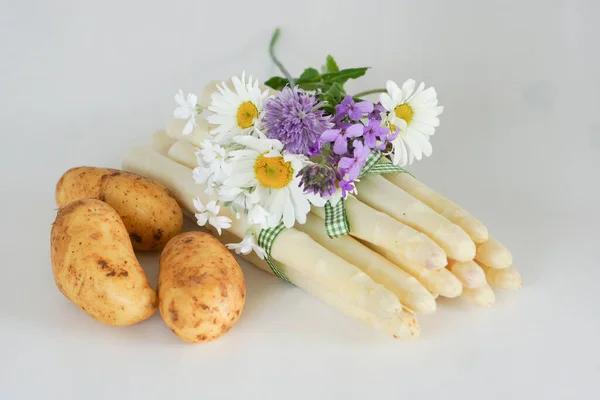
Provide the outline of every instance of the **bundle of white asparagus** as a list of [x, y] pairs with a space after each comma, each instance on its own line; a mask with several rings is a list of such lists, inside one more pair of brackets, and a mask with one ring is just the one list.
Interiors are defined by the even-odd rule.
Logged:
[[[478, 307], [491, 307], [496, 299], [490, 286], [505, 289], [516, 289], [522, 286], [521, 276], [512, 266], [512, 255], [502, 244], [488, 234], [486, 227], [466, 211], [433, 191], [407, 173], [366, 176], [357, 183], [358, 195], [348, 197], [346, 203], [351, 235], [331, 240], [325, 230], [323, 209], [314, 207], [305, 224], [284, 230], [275, 240], [271, 253], [292, 283], [347, 315], [397, 338], [408, 339], [418, 337], [420, 329], [414, 313], [434, 313], [437, 296], [452, 298], [461, 297]], [[123, 169], [161, 182], [173, 192], [182, 207], [192, 216], [195, 211], [193, 200], [196, 196], [205, 204], [212, 199], [201, 185], [195, 183], [191, 172], [197, 165], [196, 154], [209, 129], [205, 120], [199, 118], [192, 134], [185, 136], [181, 134], [185, 121], [174, 119], [167, 124], [167, 130], [155, 132], [151, 145], [132, 149], [123, 161]], [[229, 209], [223, 209], [222, 214], [232, 218], [232, 225], [220, 238], [225, 244], [243, 238], [247, 227], [244, 219], [236, 219]], [[241, 257], [262, 270], [273, 273], [267, 263], [252, 253]]]

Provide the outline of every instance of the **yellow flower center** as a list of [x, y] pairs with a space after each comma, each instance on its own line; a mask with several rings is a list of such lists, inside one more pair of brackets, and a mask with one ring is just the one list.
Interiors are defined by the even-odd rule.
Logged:
[[238, 109], [237, 114], [237, 123], [239, 127], [243, 129], [251, 127], [253, 124], [254, 119], [258, 118], [258, 109], [252, 102], [248, 101], [241, 104]]
[[266, 157], [263, 153], [257, 159], [254, 165], [254, 169], [255, 175], [260, 184], [266, 187], [274, 189], [280, 189], [287, 186], [293, 177], [293, 170], [290, 162], [286, 162], [282, 156], [274, 157]]
[[[407, 125], [409, 125], [411, 121], [414, 114], [414, 112], [412, 108], [411, 108], [409, 104], [404, 103], [396, 107], [394, 110], [396, 117], [397, 117], [404, 120], [405, 121]], [[390, 128], [393, 133], [396, 129], [396, 125], [390, 124]]]

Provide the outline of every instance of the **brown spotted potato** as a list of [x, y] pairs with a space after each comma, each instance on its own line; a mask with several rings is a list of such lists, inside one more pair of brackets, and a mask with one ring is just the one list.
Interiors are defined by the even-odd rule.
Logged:
[[159, 308], [162, 318], [172, 331], [183, 340], [191, 343], [207, 342], [217, 338], [229, 331], [238, 319], [243, 309], [246, 293], [244, 277], [239, 264], [229, 251], [213, 236], [200, 232], [187, 232], [179, 235], [170, 240], [161, 254], [158, 285]]
[[95, 319], [109, 325], [120, 326], [134, 324], [148, 318], [155, 312], [157, 304], [156, 292], [150, 286], [146, 276], [136, 258], [127, 232], [118, 214], [107, 204], [97, 199], [83, 199], [71, 203], [59, 210], [51, 231], [51, 259], [54, 278], [59, 290], [72, 302]]
[[59, 207], [63, 207], [74, 201], [86, 198], [95, 198], [105, 202], [115, 209], [121, 218], [131, 239], [134, 249], [142, 251], [159, 250], [173, 237], [181, 232], [183, 221], [183, 215], [177, 202], [166, 187], [157, 181], [115, 169], [88, 167], [79, 167], [68, 170], [60, 179], [56, 187], [56, 202]]

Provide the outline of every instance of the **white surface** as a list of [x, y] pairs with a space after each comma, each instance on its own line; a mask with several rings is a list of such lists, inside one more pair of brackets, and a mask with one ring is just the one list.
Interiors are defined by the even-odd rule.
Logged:
[[[129, 398], [342, 399], [439, 398], [460, 399], [553, 399], [598, 396], [599, 357], [599, 212], [600, 103], [598, 1], [299, 1], [289, 5], [264, 0], [159, 2], [151, 1], [5, 1], [0, 2], [0, 89], [2, 220], [2, 289], [0, 293], [0, 399], [88, 399]], [[264, 79], [274, 73], [265, 48], [275, 25], [284, 28], [278, 53], [295, 74], [308, 65], [319, 67], [328, 52], [344, 67], [373, 66], [366, 77], [350, 87], [359, 90], [381, 86], [387, 78], [399, 80], [411, 77], [435, 86], [446, 109], [433, 142], [434, 156], [411, 169], [419, 178], [476, 214], [514, 252], [515, 266], [521, 270], [526, 284], [520, 292], [499, 292], [496, 307], [480, 311], [446, 300], [434, 316], [420, 317], [422, 336], [418, 342], [394, 342], [341, 315], [293, 287], [246, 265], [248, 302], [242, 319], [230, 333], [212, 344], [192, 346], [179, 341], [156, 315], [150, 320], [129, 328], [106, 327], [86, 316], [61, 295], [53, 282], [49, 257], [49, 229], [55, 215], [53, 188], [62, 171], [79, 164], [118, 167], [124, 153], [162, 127], [173, 108], [172, 96], [178, 88], [198, 90], [206, 81], [247, 70]], [[141, 258], [152, 280], [156, 281], [156, 255]]]

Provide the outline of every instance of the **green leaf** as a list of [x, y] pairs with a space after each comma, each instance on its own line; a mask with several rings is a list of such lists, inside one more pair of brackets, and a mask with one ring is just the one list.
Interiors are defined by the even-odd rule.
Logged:
[[338, 66], [336, 62], [332, 56], [328, 55], [326, 58], [326, 63], [324, 67], [324, 73], [335, 73], [340, 71]]
[[281, 77], [275, 76], [266, 81], [264, 84], [276, 90], [281, 90], [289, 83], [287, 79]]
[[327, 91], [322, 94], [322, 100], [328, 102], [323, 108], [330, 113], [334, 113], [334, 107], [339, 104], [346, 94], [341, 84], [337, 82], [334, 82], [331, 87]]
[[336, 82], [342, 84], [344, 84], [347, 80], [351, 79], [355, 79], [360, 77], [364, 75], [368, 69], [368, 67], [363, 67], [361, 68], [354, 68], [346, 69], [336, 72], [324, 74], [322, 76], [322, 81], [328, 83], [332, 83]]
[[314, 68], [306, 68], [297, 80], [296, 82], [299, 84], [303, 83], [312, 82], [319, 82], [321, 78], [321, 76], [319, 72]]

